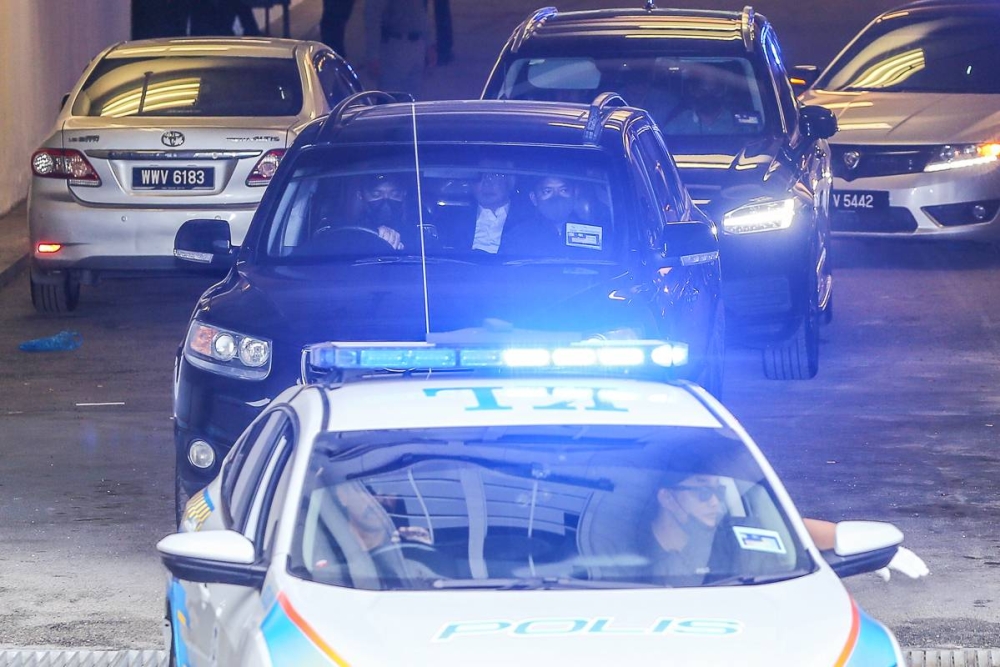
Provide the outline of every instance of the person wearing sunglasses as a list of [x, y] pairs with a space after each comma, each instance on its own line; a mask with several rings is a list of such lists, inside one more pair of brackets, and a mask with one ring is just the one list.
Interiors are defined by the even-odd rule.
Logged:
[[[731, 565], [738, 556], [734, 540], [724, 539], [728, 530], [727, 488], [719, 476], [708, 474], [694, 474], [686, 475], [682, 473], [664, 478], [656, 492], [656, 512], [651, 524], [653, 562], [652, 571], [654, 577], [669, 579], [675, 586], [697, 586], [704, 582], [707, 576]], [[920, 578], [930, 573], [923, 560], [909, 549], [901, 546], [888, 566], [876, 572], [885, 582], [889, 580], [891, 571], [897, 571], [911, 578]], [[806, 518], [802, 521], [817, 547], [821, 551], [834, 549], [836, 524], [823, 520]]]

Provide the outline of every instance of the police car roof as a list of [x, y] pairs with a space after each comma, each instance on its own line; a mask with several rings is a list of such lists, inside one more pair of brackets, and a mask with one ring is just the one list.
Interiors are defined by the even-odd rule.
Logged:
[[[532, 24], [530, 20], [523, 24], [523, 36], [512, 50], [516, 53], [531, 53], [533, 44], [544, 49], [546, 41], [570, 40], [580, 46], [580, 54], [592, 52], [595, 46], [612, 42], [620, 49], [627, 38], [629, 51], [663, 48], [656, 43], [660, 40], [683, 41], [685, 48], [695, 50], [708, 44], [714, 53], [726, 52], [728, 43], [734, 51], [744, 50], [743, 35], [745, 17], [753, 21], [758, 29], [765, 20], [762, 15], [736, 11], [677, 9], [627, 9], [623, 8], [549, 13]], [[641, 40], [629, 39], [641, 35]]]
[[[583, 131], [593, 110], [589, 105], [552, 102], [484, 100], [466, 101], [434, 101], [353, 107], [334, 128], [321, 130], [320, 142], [336, 139], [336, 143], [412, 143], [413, 114], [416, 114], [417, 132], [421, 143], [438, 142], [581, 146], [583, 142]], [[616, 107], [602, 112], [603, 136], [618, 136], [628, 120], [646, 112], [628, 107]]]
[[384, 378], [354, 381], [337, 387], [320, 387], [329, 404], [328, 431], [345, 431], [418, 428], [529, 425], [572, 425], [671, 426], [714, 429], [724, 429], [723, 418], [687, 385], [615, 378], [587, 377], [505, 378], [491, 377], [431, 379], [415, 378]]

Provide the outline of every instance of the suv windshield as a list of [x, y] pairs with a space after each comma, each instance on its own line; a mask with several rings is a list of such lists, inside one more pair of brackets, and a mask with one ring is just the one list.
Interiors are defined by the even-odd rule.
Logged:
[[752, 584], [801, 576], [814, 568], [759, 467], [739, 439], [723, 430], [680, 427], [569, 426], [502, 426], [326, 433], [317, 439], [306, 478], [288, 570], [295, 576], [324, 584], [376, 590], [405, 589], [679, 587]]
[[[464, 144], [421, 144], [415, 157], [412, 144], [325, 146], [304, 150], [265, 230], [266, 248], [260, 260], [271, 264], [353, 260], [365, 257], [394, 257], [421, 256], [472, 261], [498, 256], [506, 260], [563, 261], [612, 261], [623, 241], [621, 178], [616, 178], [603, 151], [595, 148], [571, 148]], [[476, 224], [485, 215], [492, 224]]]
[[73, 114], [79, 116], [102, 116], [109, 117], [146, 116], [226, 117], [239, 116], [293, 116], [299, 113], [303, 103], [301, 79], [295, 59], [221, 56], [163, 56], [154, 58], [105, 58], [94, 68], [74, 102]]
[[503, 99], [546, 100], [588, 102], [602, 91], [617, 91], [631, 107], [645, 108], [666, 135], [755, 135], [764, 133], [776, 112], [766, 70], [756, 71], [752, 62], [744, 57], [671, 57], [647, 55], [636, 55], [627, 57], [528, 57], [511, 61], [508, 65], [499, 98]]
[[996, 65], [1000, 60], [1000, 43], [996, 40], [1000, 31], [1000, 15], [979, 15], [909, 13], [903, 12], [883, 19], [867, 28], [846, 51], [838, 57], [814, 86], [818, 89], [840, 91], [862, 91], [866, 90], [944, 93], [965, 93], [1000, 94], [1000, 70]]

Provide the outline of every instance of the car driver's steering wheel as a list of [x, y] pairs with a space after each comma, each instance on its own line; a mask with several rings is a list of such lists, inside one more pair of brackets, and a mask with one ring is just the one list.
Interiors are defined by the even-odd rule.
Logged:
[[[347, 225], [343, 226], [333, 226], [322, 229], [317, 233], [315, 238], [322, 238], [324, 243], [333, 243], [346, 248], [353, 252], [372, 252], [378, 254], [384, 253], [388, 250], [396, 251], [395, 247], [388, 241], [380, 236], [377, 230], [358, 225]], [[340, 240], [336, 241], [331, 240], [335, 235]]]

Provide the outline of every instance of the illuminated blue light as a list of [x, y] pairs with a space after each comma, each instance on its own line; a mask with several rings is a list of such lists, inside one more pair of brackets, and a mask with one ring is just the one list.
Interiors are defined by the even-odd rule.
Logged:
[[595, 349], [581, 348], [559, 348], [552, 351], [552, 364], [558, 367], [575, 367], [594, 366], [597, 362], [597, 355]]
[[551, 365], [551, 353], [546, 349], [532, 349], [509, 349], [503, 351], [503, 359], [505, 364], [510, 367], [543, 367]]
[[611, 347], [607, 348], [601, 348], [597, 350], [600, 363], [604, 366], [626, 367], [631, 366], [642, 366], [645, 362], [645, 355], [642, 349], [633, 347]]
[[652, 362], [657, 365], [665, 367], [676, 366], [682, 366], [688, 364], [688, 346], [684, 344], [666, 344], [656, 347], [651, 351], [650, 356]]
[[464, 368], [494, 368], [504, 366], [503, 354], [501, 349], [474, 349], [462, 349], [459, 351], [460, 357], [460, 366]]
[[457, 357], [455, 349], [443, 348], [372, 348], [360, 350], [358, 367], [368, 369], [391, 368], [414, 368], [427, 369], [454, 368], [457, 364]]

